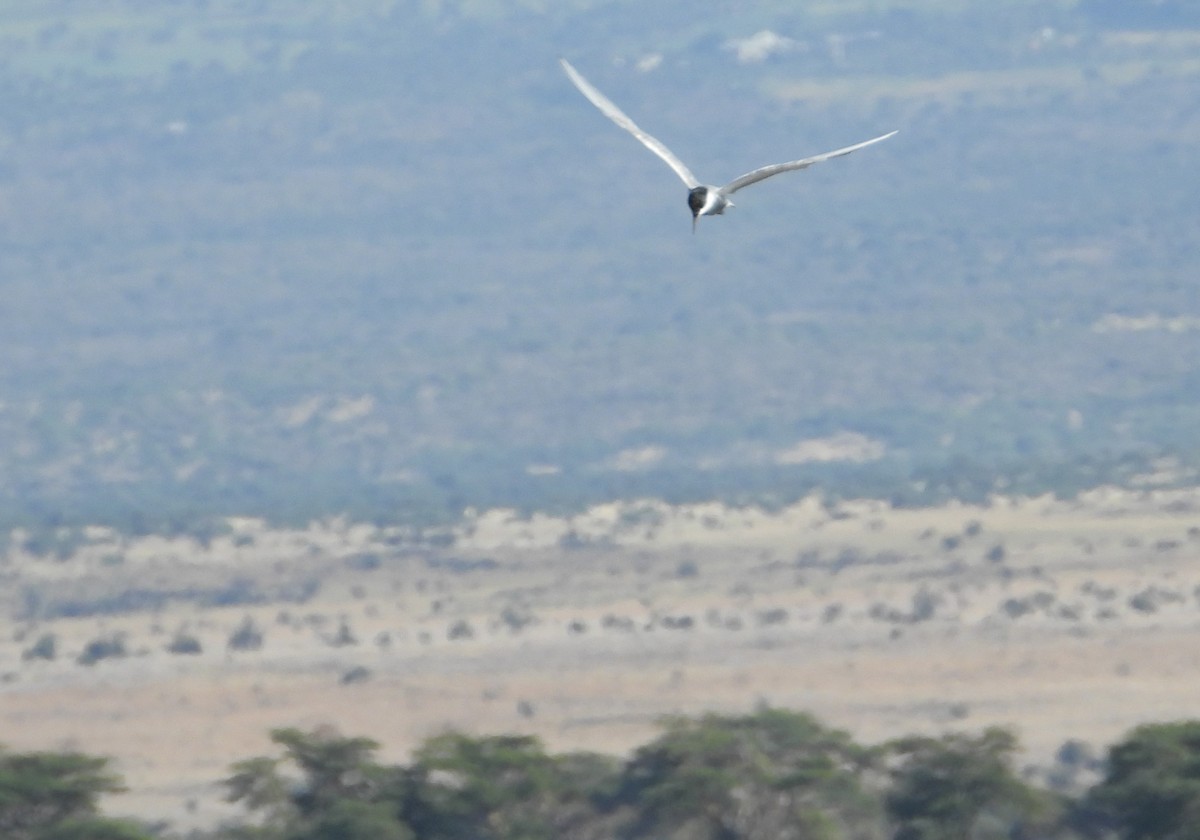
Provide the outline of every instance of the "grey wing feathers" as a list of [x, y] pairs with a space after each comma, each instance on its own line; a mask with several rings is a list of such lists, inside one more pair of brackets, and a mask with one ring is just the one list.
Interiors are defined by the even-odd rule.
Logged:
[[731, 194], [742, 188], [758, 182], [779, 173], [803, 169], [820, 162], [842, 156], [889, 138], [898, 132], [894, 130], [884, 135], [840, 149], [799, 160], [765, 166], [742, 175], [720, 188], [721, 193]]
[[687, 167], [662, 143], [639, 127], [613, 103], [594, 87], [566, 60], [560, 58], [560, 62], [569, 78], [581, 93], [607, 117], [630, 133], [671, 167], [690, 189], [698, 186], [699, 182]]

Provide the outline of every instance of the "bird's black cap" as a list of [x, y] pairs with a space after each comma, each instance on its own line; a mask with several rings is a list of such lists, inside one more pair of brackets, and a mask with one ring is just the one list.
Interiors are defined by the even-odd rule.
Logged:
[[704, 186], [698, 186], [689, 190], [688, 199], [688, 204], [693, 216], [693, 233], [695, 232], [696, 224], [698, 217], [706, 202], [708, 192], [708, 188]]

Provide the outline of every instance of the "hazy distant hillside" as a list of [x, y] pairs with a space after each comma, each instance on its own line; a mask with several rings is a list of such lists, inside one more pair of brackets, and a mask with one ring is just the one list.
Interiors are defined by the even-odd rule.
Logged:
[[[304, 6], [278, 2], [77, 3], [16, 0], [0, 12], [0, 482], [0, 507], [9, 523], [106, 522], [149, 529], [237, 511], [291, 520], [340, 511], [392, 520], [452, 516], [465, 505], [572, 506], [612, 496], [787, 499], [814, 486], [910, 499], [1085, 486], [1103, 481], [1190, 481], [1200, 459], [1200, 301], [1197, 277], [1200, 218], [1200, 15], [1185, 3], [846, 3], [656, 4], [612, 3], [388, 2]], [[702, 221], [694, 237], [676, 176], [588, 105], [557, 69], [563, 54], [706, 178], [719, 182], [763, 163], [809, 154], [899, 128], [900, 136], [857, 155], [748, 189], [727, 217]]]

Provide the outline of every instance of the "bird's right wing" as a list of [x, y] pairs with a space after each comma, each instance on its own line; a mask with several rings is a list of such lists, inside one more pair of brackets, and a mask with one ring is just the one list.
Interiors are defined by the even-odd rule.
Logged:
[[699, 182], [686, 165], [675, 156], [663, 143], [640, 128], [613, 103], [594, 87], [566, 60], [560, 58], [560, 62], [569, 78], [585, 97], [607, 117], [630, 133], [671, 167], [690, 189], [699, 186]]
[[849, 154], [855, 151], [882, 141], [895, 135], [898, 131], [893, 131], [884, 135], [846, 147], [800, 160], [765, 166], [742, 175], [720, 188], [721, 192], [728, 195], [733, 193], [740, 189], [777, 174], [806, 168], [816, 163]]

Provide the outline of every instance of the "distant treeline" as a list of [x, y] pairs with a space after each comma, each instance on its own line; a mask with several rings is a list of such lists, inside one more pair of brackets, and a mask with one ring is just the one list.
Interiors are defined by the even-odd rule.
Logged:
[[[245, 816], [226, 825], [185, 835], [190, 840], [627, 840], [656, 837], [684, 840], [1002, 840], [1182, 839], [1193, 837], [1200, 806], [1200, 721], [1142, 725], [1100, 757], [1082, 742], [1064, 742], [1053, 767], [1039, 772], [1017, 769], [1018, 740], [1008, 729], [901, 738], [876, 746], [864, 746], [804, 713], [765, 708], [748, 715], [667, 719], [661, 735], [623, 759], [594, 753], [549, 754], [536, 738], [519, 735], [481, 736], [447, 733], [428, 739], [405, 765], [379, 764], [376, 741], [322, 730], [279, 729], [271, 733], [279, 753], [239, 761], [221, 783], [229, 801], [243, 806]], [[0, 833], [9, 840], [149, 840], [181, 837], [166, 827], [110, 819], [99, 814], [98, 796], [123, 790], [105, 759], [74, 753], [0, 753]]]
[[[883, 499], [899, 509], [935, 506], [954, 500], [982, 505], [996, 495], [1072, 497], [1100, 486], [1147, 487], [1191, 486], [1200, 467], [1200, 454], [1155, 448], [1119, 454], [1060, 453], [1060, 457], [1029, 460], [990, 450], [982, 443], [976, 454], [932, 453], [917, 465], [907, 449], [877, 461], [792, 464], [749, 462], [712, 467], [680, 462], [671, 456], [653, 469], [622, 471], [570, 467], [544, 474], [524, 469], [523, 453], [479, 452], [444, 459], [426, 458], [428, 473], [402, 483], [374, 483], [349, 469], [341, 473], [292, 469], [270, 476], [251, 476], [214, 486], [192, 485], [185, 490], [171, 482], [152, 478], [114, 490], [97, 484], [76, 489], [51, 502], [35, 494], [9, 499], [0, 508], [0, 554], [15, 548], [36, 555], [64, 559], [86, 541], [83, 531], [89, 525], [110, 526], [125, 536], [191, 536], [203, 545], [228, 531], [227, 517], [255, 516], [279, 527], [297, 527], [335, 515], [374, 525], [435, 528], [459, 522], [465, 510], [502, 508], [564, 516], [614, 501], [657, 498], [670, 504], [718, 503], [778, 510], [816, 493], [828, 500]], [[16, 543], [3, 536], [18, 527], [23, 535]], [[1154, 476], [1158, 484], [1146, 485], [1146, 476]]]
[[[59, 529], [106, 523], [128, 534], [207, 530], [209, 519], [246, 514], [289, 525], [343, 513], [355, 520], [423, 524], [456, 519], [465, 507], [568, 511], [619, 498], [780, 505], [815, 491], [920, 504], [999, 493], [1064, 494], [1106, 483], [1143, 487], [1142, 473], [1194, 482], [1200, 465], [1200, 320], [1194, 295], [1200, 208], [1193, 179], [1200, 96], [1194, 41], [1200, 6], [1188, 0], [960, 3], [907, 0], [718, 4], [700, 16], [690, 0], [562, 0], [556, 3], [403, 0], [300, 5], [282, 0], [27, 2], [0, 4], [0, 283], [0, 534], [18, 525], [43, 530], [35, 542], [60, 550]], [[559, 71], [557, 55], [569, 55], [634, 115], [714, 175], [900, 128], [900, 136], [870, 152], [779, 184], [693, 238], [672, 174], [604, 124]], [[868, 437], [879, 459], [862, 463], [789, 459], [797, 444], [846, 434]], [[761, 61], [743, 60], [737, 44], [771, 35], [779, 48]], [[695, 132], [704, 112], [724, 115]]]

